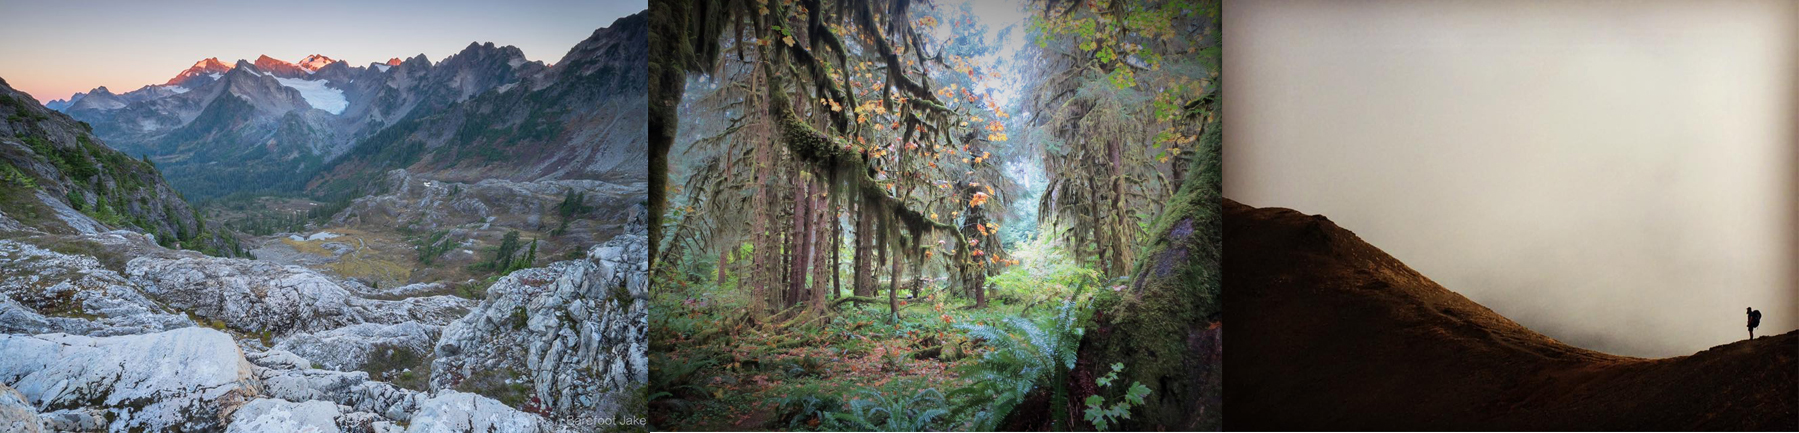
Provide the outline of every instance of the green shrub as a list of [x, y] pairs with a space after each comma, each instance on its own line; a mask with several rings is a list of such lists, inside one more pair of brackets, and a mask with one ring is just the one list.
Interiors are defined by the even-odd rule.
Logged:
[[95, 205], [91, 212], [87, 212], [88, 215], [103, 223], [107, 224], [110, 227], [119, 227], [123, 225], [125, 218], [115, 211], [107, 202], [104, 195], [97, 195]]
[[503, 274], [509, 273], [512, 269], [512, 263], [519, 248], [519, 232], [516, 230], [511, 230], [503, 236], [502, 241], [495, 251], [492, 259], [489, 263], [488, 268]]
[[394, 346], [375, 347], [363, 369], [375, 379], [390, 382], [396, 385], [415, 390], [425, 390], [426, 384], [422, 375], [414, 372], [423, 369], [428, 371], [429, 361], [427, 356], [409, 348]]
[[512, 325], [515, 330], [522, 330], [528, 325], [529, 319], [528, 311], [522, 306], [515, 308], [511, 316]]
[[829, 390], [820, 390], [816, 383], [794, 388], [769, 402], [774, 404], [779, 417], [788, 420], [786, 430], [795, 431], [824, 426], [827, 421], [833, 421], [832, 413], [845, 406], [836, 393]]
[[562, 218], [559, 226], [550, 233], [554, 236], [559, 236], [566, 233], [567, 228], [571, 221], [579, 217], [585, 216], [593, 211], [593, 207], [585, 204], [585, 197], [584, 193], [579, 193], [571, 188], [565, 192], [565, 199], [557, 205], [558, 214]]
[[458, 391], [468, 392], [482, 395], [499, 401], [511, 407], [518, 408], [531, 399], [532, 390], [528, 380], [521, 380], [523, 376], [516, 371], [509, 368], [487, 369], [474, 369], [470, 376], [463, 380], [453, 388]]
[[705, 398], [710, 396], [704, 385], [700, 373], [703, 369], [716, 365], [716, 361], [708, 358], [695, 357], [681, 358], [671, 357], [664, 353], [655, 353], [651, 358], [649, 375], [651, 388], [659, 391], [651, 396], [651, 400], [662, 397]]
[[945, 409], [946, 399], [935, 388], [926, 388], [908, 397], [866, 390], [863, 396], [849, 401], [847, 411], [830, 413], [823, 424], [826, 429], [842, 431], [935, 431], [944, 429], [949, 411]]
[[[1151, 393], [1150, 389], [1138, 382], [1132, 382], [1122, 400], [1110, 406], [1106, 406], [1104, 397], [1097, 395], [1088, 396], [1084, 403], [1086, 407], [1083, 417], [1086, 421], [1093, 423], [1098, 431], [1107, 431], [1117, 419], [1130, 419], [1129, 409], [1134, 406], [1144, 405], [1144, 398]], [[1106, 376], [1096, 379], [1096, 384], [1101, 389], [1109, 387], [1116, 380], [1118, 375], [1124, 368], [1123, 363], [1114, 363]]]
[[8, 164], [0, 163], [0, 181], [7, 185], [29, 190], [34, 190], [38, 188], [36, 179], [31, 176], [26, 174], [12, 165]]
[[455, 247], [459, 243], [447, 238], [449, 230], [441, 230], [434, 233], [415, 242], [415, 249], [418, 254], [418, 259], [420, 263], [426, 266], [431, 266], [437, 257]]
[[1053, 245], [1055, 240], [1040, 236], [1022, 244], [1013, 250], [1011, 256], [1020, 262], [1016, 265], [1007, 267], [1005, 272], [989, 280], [993, 287], [988, 296], [992, 300], [1004, 303], [1033, 305], [1067, 298], [1079, 287], [1096, 286], [1102, 276], [1099, 271], [1081, 266]]
[[[1052, 407], [1063, 407], [1066, 401], [1065, 377], [1075, 364], [1077, 351], [1083, 331], [1080, 326], [1089, 312], [1076, 301], [1064, 301], [1055, 314], [1035, 322], [1025, 317], [1009, 317], [989, 325], [960, 324], [956, 326], [968, 331], [967, 338], [983, 340], [989, 350], [981, 355], [979, 361], [956, 368], [961, 375], [971, 385], [951, 392], [951, 397], [963, 402], [954, 409], [958, 417], [965, 416], [974, 423], [974, 430], [992, 431], [999, 427], [999, 423], [1031, 393], [1040, 387], [1049, 386], [1052, 393]], [[1062, 425], [1067, 420], [1057, 419], [1052, 421]]]

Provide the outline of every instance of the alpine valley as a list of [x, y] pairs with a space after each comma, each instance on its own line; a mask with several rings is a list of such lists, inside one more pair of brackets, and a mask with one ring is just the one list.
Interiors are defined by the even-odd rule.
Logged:
[[357, 65], [316, 54], [292, 63], [267, 56], [251, 60], [202, 59], [165, 81], [118, 94], [104, 87], [44, 103], [0, 80], [0, 431], [115, 431], [522, 432], [642, 430], [647, 377], [647, 239], [646, 18], [642, 11], [599, 28], [554, 63], [531, 61], [516, 47], [477, 42], [438, 62], [421, 55]]

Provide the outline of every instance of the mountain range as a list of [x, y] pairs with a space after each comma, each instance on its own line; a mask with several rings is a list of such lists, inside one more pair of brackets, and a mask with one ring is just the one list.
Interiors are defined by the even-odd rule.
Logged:
[[364, 185], [394, 167], [450, 179], [496, 178], [514, 180], [642, 178], [644, 169], [634, 162], [644, 155], [642, 110], [647, 58], [645, 20], [641, 14], [626, 17], [594, 32], [553, 65], [528, 60], [518, 47], [473, 42], [459, 52], [434, 63], [423, 55], [356, 66], [317, 53], [294, 63], [265, 56], [228, 64], [216, 58], [202, 59], [165, 82], [118, 94], [101, 87], [44, 105], [91, 125], [94, 134], [122, 152], [154, 161], [173, 185], [195, 200], [236, 194], [304, 193], [336, 200], [360, 196]]

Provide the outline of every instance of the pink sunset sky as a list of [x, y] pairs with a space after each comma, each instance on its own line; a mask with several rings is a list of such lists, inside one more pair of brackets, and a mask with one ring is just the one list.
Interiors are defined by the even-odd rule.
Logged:
[[580, 0], [485, 2], [460, 0], [442, 1], [368, 1], [244, 2], [39, 1], [25, 0], [0, 3], [0, 40], [11, 41], [0, 45], [0, 78], [43, 103], [102, 86], [118, 94], [146, 85], [161, 84], [204, 58], [216, 57], [228, 65], [239, 59], [254, 61], [260, 54], [295, 63], [310, 54], [319, 54], [357, 66], [423, 54], [435, 62], [463, 49], [471, 42], [518, 46], [530, 60], [554, 62], [596, 29], [611, 24], [615, 19], [647, 9], [647, 0], [612, 1]]

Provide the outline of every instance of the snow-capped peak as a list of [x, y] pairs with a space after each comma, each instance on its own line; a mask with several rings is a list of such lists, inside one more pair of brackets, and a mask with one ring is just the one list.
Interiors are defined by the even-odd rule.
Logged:
[[313, 54], [306, 57], [297, 64], [300, 68], [309, 72], [316, 72], [317, 70], [335, 62], [335, 60], [325, 56], [317, 54]]
[[212, 57], [197, 61], [191, 68], [204, 69], [230, 69], [230, 66], [223, 63], [216, 57]]
[[220, 61], [215, 57], [203, 59], [198, 61], [189, 68], [166, 82], [165, 85], [179, 85], [184, 83], [187, 79], [203, 75], [210, 76], [214, 76], [233, 69], [233, 66], [224, 63]]
[[267, 70], [280, 66], [293, 66], [293, 64], [288, 62], [273, 58], [266, 55], [262, 55], [252, 63], [259, 68]]

